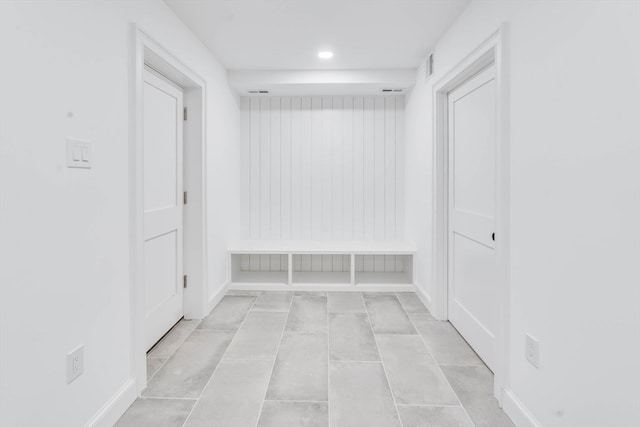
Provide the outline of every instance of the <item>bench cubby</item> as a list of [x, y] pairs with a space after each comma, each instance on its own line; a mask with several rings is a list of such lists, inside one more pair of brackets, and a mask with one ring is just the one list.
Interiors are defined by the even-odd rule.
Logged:
[[413, 290], [413, 261], [414, 251], [412, 247], [402, 242], [348, 242], [314, 241], [310, 242], [262, 241], [235, 242], [229, 249], [231, 289], [254, 289], [277, 290], [285, 289], [308, 290]]

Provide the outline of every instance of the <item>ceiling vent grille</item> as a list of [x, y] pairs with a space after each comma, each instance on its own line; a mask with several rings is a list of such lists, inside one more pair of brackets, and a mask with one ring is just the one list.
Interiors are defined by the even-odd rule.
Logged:
[[386, 93], [401, 93], [405, 91], [407, 89], [401, 88], [385, 88], [381, 89], [381, 92]]
[[248, 93], [251, 94], [269, 94], [269, 91], [267, 90], [249, 90]]

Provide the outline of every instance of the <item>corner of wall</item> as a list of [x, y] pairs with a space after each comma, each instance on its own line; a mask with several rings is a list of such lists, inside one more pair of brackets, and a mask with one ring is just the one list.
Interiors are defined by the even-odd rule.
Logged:
[[416, 294], [420, 299], [430, 313], [432, 312], [432, 300], [431, 295], [424, 290], [423, 286], [419, 284], [416, 282], [414, 282], [416, 293]]
[[85, 427], [112, 427], [137, 398], [136, 384], [135, 379], [129, 379], [112, 397], [85, 425]]
[[506, 387], [504, 390], [502, 402], [503, 409], [517, 427], [542, 427], [542, 426], [524, 405], [516, 396], [512, 390]]

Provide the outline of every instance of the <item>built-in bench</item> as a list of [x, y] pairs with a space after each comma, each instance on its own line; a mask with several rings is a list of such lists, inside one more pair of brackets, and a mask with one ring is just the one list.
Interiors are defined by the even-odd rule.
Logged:
[[242, 241], [229, 246], [231, 289], [252, 289], [273, 290], [292, 289], [319, 290], [380, 290], [413, 291], [413, 258], [415, 251], [411, 245], [401, 242], [295, 241]]

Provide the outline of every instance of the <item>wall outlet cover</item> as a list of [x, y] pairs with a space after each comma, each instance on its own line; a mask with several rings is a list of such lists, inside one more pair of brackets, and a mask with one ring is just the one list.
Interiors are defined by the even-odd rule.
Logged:
[[534, 367], [539, 368], [539, 362], [540, 364], [539, 355], [539, 342], [529, 334], [526, 334], [525, 339], [525, 354], [526, 358]]
[[67, 382], [68, 384], [72, 382], [83, 373], [84, 369], [84, 347], [82, 344], [68, 354], [67, 355]]

